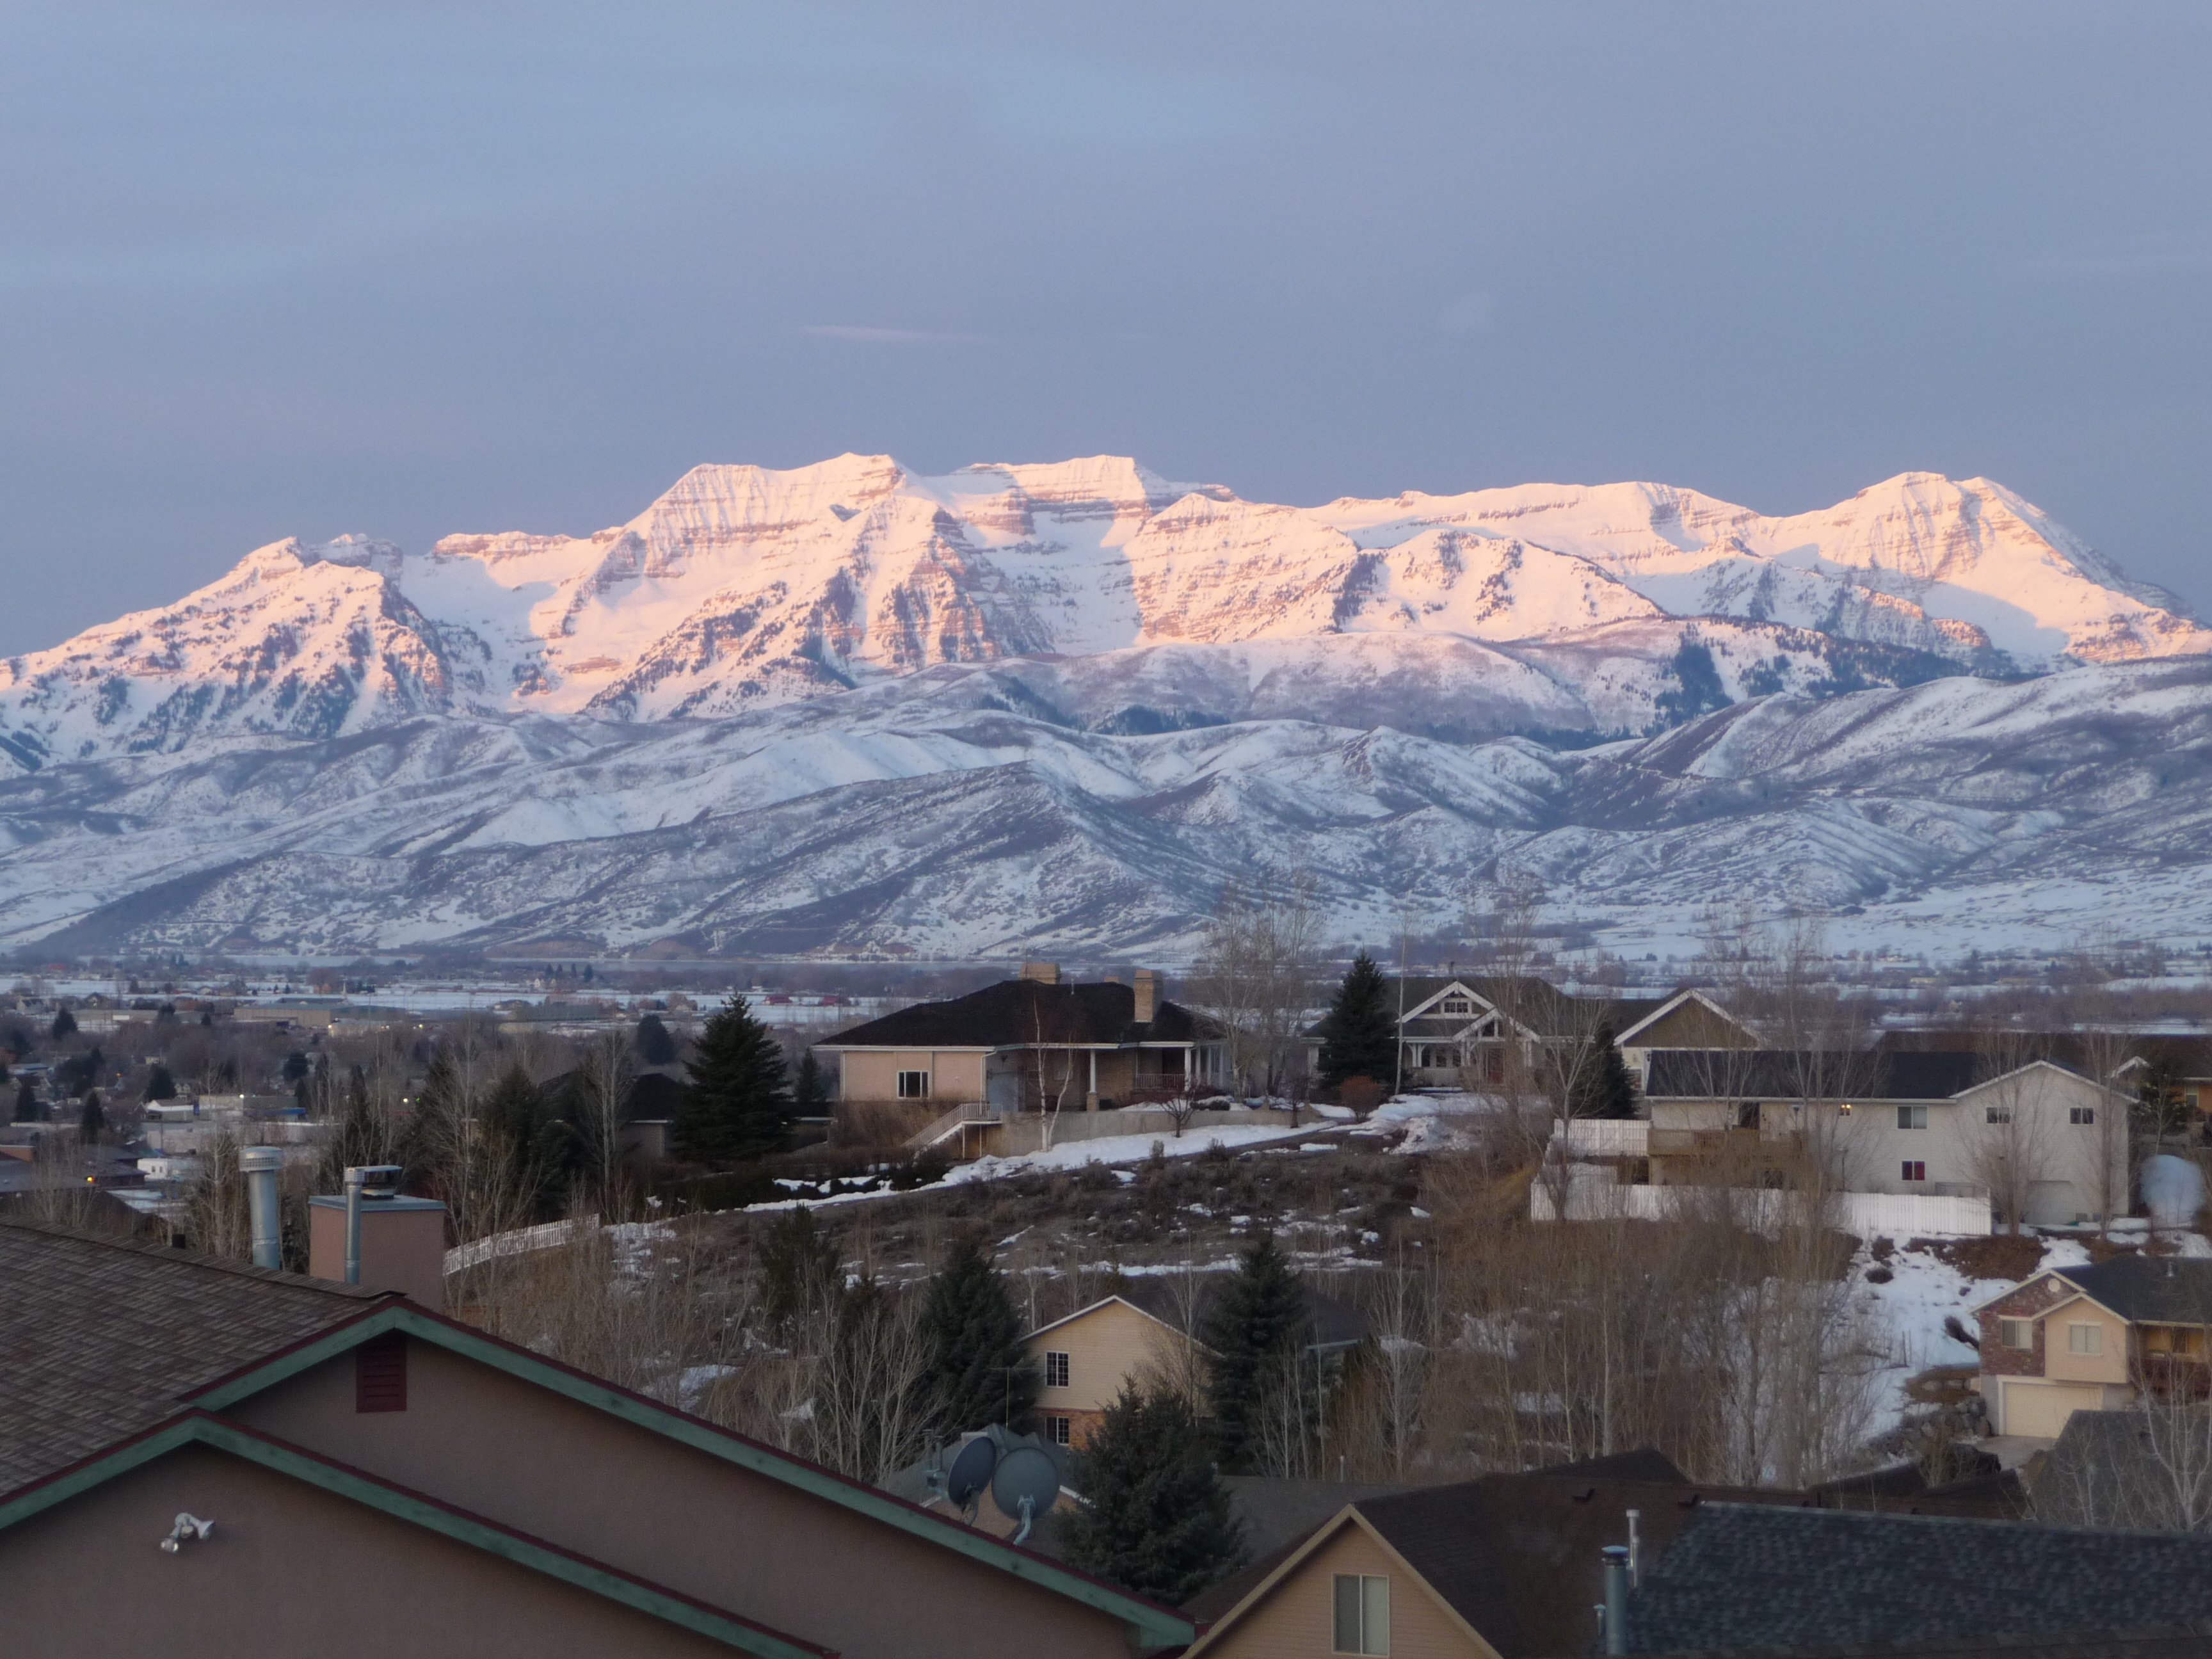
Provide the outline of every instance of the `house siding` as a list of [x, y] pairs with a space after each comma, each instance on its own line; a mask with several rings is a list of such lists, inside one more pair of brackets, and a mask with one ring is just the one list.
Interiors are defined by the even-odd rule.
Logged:
[[975, 1050], [923, 1049], [888, 1051], [844, 1051], [841, 1060], [839, 1098], [851, 1102], [897, 1100], [897, 1076], [902, 1071], [921, 1070], [930, 1073], [930, 1099], [954, 1102], [985, 1099], [985, 1053]]
[[[1981, 1370], [1987, 1376], [2039, 1376], [2044, 1374], [2045, 1335], [2040, 1316], [2058, 1301], [2074, 1294], [2070, 1288], [2047, 1276], [2021, 1286], [1979, 1313]], [[2031, 1347], [2024, 1350], [2007, 1347], [2002, 1340], [2002, 1322], [2008, 1318], [2033, 1320]]]
[[1042, 1388], [1036, 1410], [1044, 1413], [1097, 1415], [1112, 1405], [1127, 1382], [1154, 1369], [1173, 1369], [1191, 1340], [1124, 1303], [1110, 1302], [1028, 1340], [1025, 1346], [1042, 1370], [1047, 1352], [1069, 1354], [1069, 1385]]
[[281, 1437], [585, 1553], [855, 1658], [973, 1659], [984, 1654], [1078, 1659], [1129, 1659], [1125, 1628], [1118, 1620], [988, 1565], [438, 1346], [408, 1339], [408, 1405], [404, 1412], [357, 1413], [351, 1354], [310, 1369], [238, 1404], [229, 1414]]
[[1332, 1659], [1334, 1653], [1334, 1580], [1338, 1574], [1381, 1575], [1390, 1580], [1390, 1659], [1497, 1659], [1494, 1648], [1471, 1638], [1419, 1577], [1400, 1565], [1357, 1523], [1348, 1522], [1304, 1561], [1261, 1601], [1202, 1647], [1206, 1659]]

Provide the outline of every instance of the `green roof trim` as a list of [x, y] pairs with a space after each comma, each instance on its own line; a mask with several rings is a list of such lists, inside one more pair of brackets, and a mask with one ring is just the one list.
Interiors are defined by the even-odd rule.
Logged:
[[220, 1411], [393, 1328], [729, 1462], [834, 1503], [1122, 1620], [1139, 1648], [1187, 1644], [1196, 1638], [1194, 1622], [1171, 1609], [1149, 1602], [831, 1472], [615, 1387], [405, 1302], [395, 1301], [189, 1396], [193, 1405]]
[[0, 1504], [1, 1531], [189, 1444], [206, 1445], [638, 1611], [766, 1659], [834, 1659], [832, 1650], [779, 1632], [383, 1481], [213, 1416], [196, 1412]]

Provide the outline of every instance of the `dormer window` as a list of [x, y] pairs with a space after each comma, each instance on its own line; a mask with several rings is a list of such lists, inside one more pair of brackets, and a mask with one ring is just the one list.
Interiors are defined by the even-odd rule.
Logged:
[[1445, 997], [1441, 1004], [1440, 1012], [1446, 1016], [1467, 1016], [1473, 1014], [1474, 1009], [1471, 1000], [1464, 996]]

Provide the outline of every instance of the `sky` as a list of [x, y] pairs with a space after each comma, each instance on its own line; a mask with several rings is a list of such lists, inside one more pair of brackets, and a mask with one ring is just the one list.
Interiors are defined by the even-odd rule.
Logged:
[[2048, 509], [2123, 565], [2212, 615], [2204, 466], [2212, 421], [2212, 7], [2191, 3], [83, 3], [0, 9], [0, 654], [181, 595], [271, 539], [364, 532], [418, 550], [453, 531], [587, 532], [629, 519], [693, 464], [800, 465], [844, 452], [888, 453], [918, 468], [1130, 453], [1162, 474], [1289, 502], [1544, 481], [1666, 480], [1778, 514], [1820, 507], [1906, 469], [1993, 477]]

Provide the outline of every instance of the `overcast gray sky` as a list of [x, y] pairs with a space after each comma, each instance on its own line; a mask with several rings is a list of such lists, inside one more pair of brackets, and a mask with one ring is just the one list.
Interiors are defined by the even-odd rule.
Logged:
[[630, 517], [691, 464], [886, 451], [923, 468], [1111, 451], [1273, 501], [1562, 479], [1664, 478], [1775, 512], [1808, 509], [1911, 467], [1996, 477], [2052, 511], [2136, 573], [2212, 613], [2204, 495], [2212, 412], [2212, 7], [2190, 3], [1474, 3], [754, 4], [100, 4], [0, 10], [0, 653], [30, 648], [211, 579], [258, 543], [360, 529], [416, 549], [453, 530], [587, 531]]

